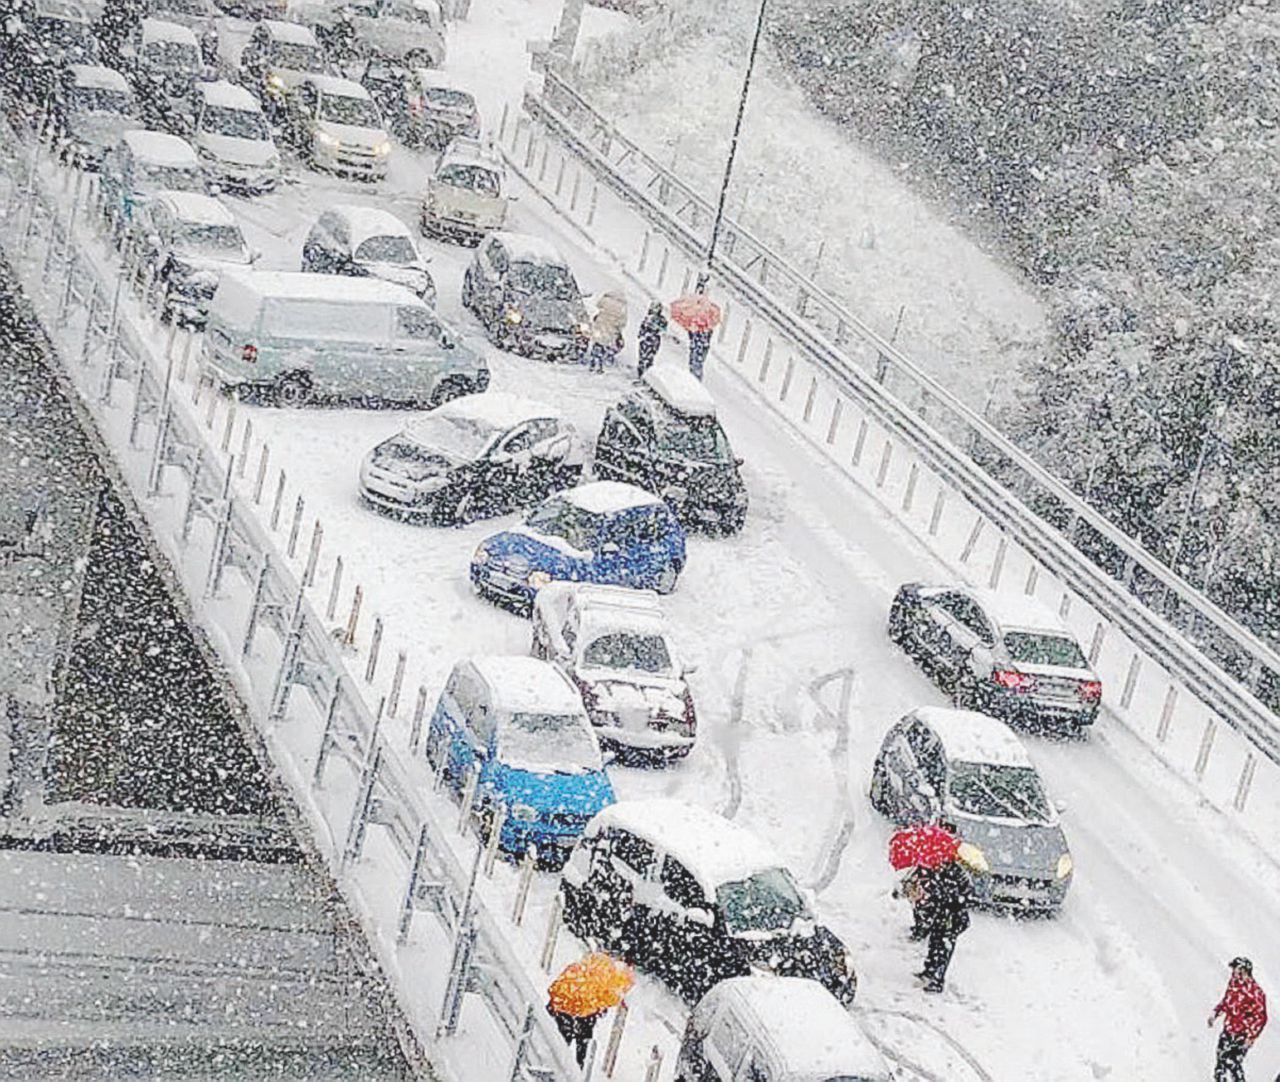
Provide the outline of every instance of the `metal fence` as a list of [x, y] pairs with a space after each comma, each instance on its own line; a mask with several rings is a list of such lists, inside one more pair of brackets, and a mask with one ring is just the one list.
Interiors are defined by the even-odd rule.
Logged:
[[[1275, 654], [1206, 603], [1200, 630], [1219, 619], [1242, 662], [1228, 671], [1160, 613], [1146, 608], [1134, 591], [1141, 573], [1181, 598], [1186, 587], [1158, 564], [1139, 564], [1135, 554], [1127, 576], [1116, 578], [1100, 568], [1066, 531], [1057, 529], [955, 445], [971, 430], [982, 440], [999, 439], [979, 418], [950, 438], [965, 417], [921, 376], [903, 375], [900, 389], [891, 373], [910, 364], [805, 284], [730, 222], [730, 253], [716, 263], [717, 293], [726, 304], [709, 378], [733, 380], [765, 410], [775, 414], [904, 525], [921, 544], [975, 585], [1036, 597], [1059, 613], [1075, 631], [1105, 683], [1105, 706], [1154, 752], [1266, 847], [1280, 824], [1280, 739], [1274, 713], [1251, 692], [1246, 678], [1264, 689], [1275, 676]], [[710, 223], [706, 205], [615, 133], [553, 76], [545, 93], [526, 93], [526, 115], [505, 114], [498, 137], [509, 166], [654, 300], [689, 289], [700, 269], [704, 245], [697, 227]], [[840, 320], [828, 335], [810, 322], [820, 303], [826, 319]], [[1094, 529], [1088, 508], [1079, 508], [1075, 539]], [[1202, 604], [1193, 591], [1185, 591], [1186, 605]]]
[[[457, 818], [441, 816], [423, 796], [432, 786], [432, 772], [421, 759], [406, 760], [381, 733], [386, 698], [373, 710], [349, 674], [341, 646], [310, 602], [321, 535], [317, 523], [300, 571], [295, 567], [304, 504], [297, 500], [284, 554], [273, 532], [282, 514], [283, 474], [267, 526], [260, 510], [268, 459], [264, 446], [255, 480], [248, 470], [252, 420], [227, 407], [206, 383], [186, 378], [199, 356], [198, 337], [126, 315], [130, 293], [145, 301], [154, 285], [123, 238], [109, 236], [94, 179], [56, 166], [22, 131], [6, 130], [0, 178], [8, 183], [0, 208], [0, 241], [64, 365], [186, 590], [193, 610], [211, 635], [274, 761], [351, 911], [360, 915], [371, 949], [398, 998], [421, 1055], [435, 1075], [451, 1082], [479, 1082], [494, 1078], [457, 1044], [458, 1023], [468, 1002], [480, 1005], [508, 1046], [505, 1079], [544, 1082], [606, 1076], [593, 1053], [583, 1074], [545, 1011], [539, 976], [549, 963], [522, 955], [511, 933], [524, 905], [513, 914], [490, 912], [477, 881], [483, 867], [491, 875], [495, 854], [475, 837], [466, 801]], [[443, 991], [431, 1004], [409, 993], [428, 978], [410, 950], [423, 935], [444, 948]], [[397, 863], [397, 901], [384, 923], [386, 884], [366, 858], [375, 831]], [[292, 757], [277, 735], [286, 724], [313, 734], [312, 748]], [[102, 240], [124, 243], [119, 261], [103, 254]], [[318, 810], [340, 798], [345, 800], [334, 823]], [[419, 733], [427, 693], [421, 689], [414, 715]], [[557, 912], [545, 935], [552, 948], [560, 929]], [[469, 867], [457, 855], [472, 845], [476, 854]], [[526, 896], [533, 864], [520, 871]], [[236, 482], [247, 478], [251, 493], [238, 492]]]
[[[994, 522], [1041, 556], [1048, 565], [1071, 576], [1077, 589], [1133, 635], [1169, 656], [1180, 676], [1197, 687], [1270, 756], [1280, 762], [1280, 740], [1273, 711], [1280, 703], [1280, 654], [1112, 525], [802, 272], [731, 219], [723, 226], [715, 269], [721, 281], [859, 402], [898, 434]], [[615, 128], [562, 78], [548, 73], [543, 90], [526, 92], [524, 109], [600, 182], [646, 219], [679, 252], [696, 261], [705, 251], [715, 205]], [[527, 140], [515, 156], [516, 164], [544, 175], [549, 169], [539, 152], [530, 156]], [[1272, 709], [1258, 712], [1259, 701]]]

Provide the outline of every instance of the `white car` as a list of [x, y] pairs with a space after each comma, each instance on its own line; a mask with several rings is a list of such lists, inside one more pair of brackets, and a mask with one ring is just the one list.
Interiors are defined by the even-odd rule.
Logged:
[[407, 287], [432, 306], [436, 306], [436, 287], [427, 266], [428, 259], [420, 250], [409, 228], [395, 215], [379, 208], [340, 203], [321, 214], [303, 244], [300, 269], [306, 272], [380, 278]]
[[200, 85], [197, 91], [197, 110], [193, 141], [205, 169], [211, 180], [226, 189], [249, 193], [262, 193], [273, 190], [281, 180], [281, 160], [265, 117], [256, 99], [245, 89], [224, 80]]
[[456, 139], [442, 155], [432, 177], [428, 180], [421, 204], [421, 228], [424, 235], [444, 237], [477, 244], [488, 233], [503, 228], [506, 221], [509, 200], [505, 193], [504, 171], [500, 159], [471, 140]]
[[373, 181], [385, 179], [392, 142], [377, 108], [367, 90], [355, 81], [333, 76], [309, 75], [286, 98], [284, 122], [287, 136], [314, 167]]
[[537, 593], [533, 610], [532, 655], [553, 663], [575, 683], [603, 745], [625, 758], [642, 757], [669, 761], [686, 756], [695, 744], [696, 712], [683, 665], [668, 633], [657, 595], [653, 591], [571, 582], [552, 582]]

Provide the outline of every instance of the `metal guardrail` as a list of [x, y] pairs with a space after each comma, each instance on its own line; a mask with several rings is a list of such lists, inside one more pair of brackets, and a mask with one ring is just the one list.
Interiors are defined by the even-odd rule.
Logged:
[[[30, 270], [24, 284], [79, 391], [98, 408], [121, 409], [112, 396], [125, 394], [130, 417], [120, 456], [148, 456], [142, 510], [172, 498], [173, 482], [179, 478], [183, 512], [172, 543], [186, 571], [188, 592], [225, 606], [232, 598], [243, 600], [249, 615], [242, 632], [227, 635], [240, 656], [224, 658], [230, 670], [240, 669], [267, 710], [255, 718], [265, 742], [283, 721], [309, 717], [323, 720], [318, 752], [308, 778], [293, 781], [290, 794], [299, 805], [314, 805], [335, 765], [345, 765], [356, 783], [344, 838], [313, 839], [329, 860], [339, 890], [357, 912], [362, 892], [357, 878], [371, 826], [382, 829], [401, 860], [403, 877], [397, 927], [368, 934], [371, 949], [383, 969], [411, 982], [417, 974], [399, 971], [399, 954], [413, 935], [415, 915], [433, 915], [452, 944], [450, 976], [438, 1014], [425, 1020], [405, 1012], [436, 1073], [444, 1079], [477, 1082], [474, 1072], [449, 1066], [448, 1039], [455, 1032], [465, 997], [478, 997], [510, 1044], [510, 1082], [568, 1082], [584, 1078], [542, 1005], [545, 993], [531, 974], [539, 970], [514, 947], [509, 920], [488, 911], [477, 884], [482, 846], [469, 873], [454, 854], [459, 823], [446, 825], [421, 796], [433, 778], [425, 763], [406, 762], [381, 734], [382, 706], [372, 711], [347, 672], [338, 644], [307, 596], [313, 563], [299, 576], [292, 570], [249, 499], [237, 493], [234, 480], [246, 473], [230, 450], [235, 417], [231, 410], [220, 443], [213, 426], [218, 399], [211, 387], [202, 403], [203, 384], [197, 383], [191, 403], [177, 400], [183, 385], [174, 370], [192, 361], [194, 336], [144, 334], [125, 317], [122, 301], [132, 291], [145, 295], [153, 283], [142, 279], [127, 246], [120, 266], [94, 258], [83, 241], [93, 236], [94, 184], [82, 175], [60, 192], [40, 174], [42, 157], [22, 133], [6, 128], [0, 175], [9, 174], [8, 198], [0, 206], [0, 240], [14, 265]], [[311, 708], [292, 702], [295, 689], [306, 693]], [[44, 249], [39, 267], [31, 267], [32, 253]]]
[[[798, 346], [834, 381], [904, 440], [955, 489], [1109, 617], [1245, 735], [1270, 759], [1280, 764], [1280, 729], [1274, 711], [1280, 704], [1280, 654], [1125, 536], [910, 360], [781, 257], [734, 222], [726, 220], [714, 269], [721, 279]], [[562, 78], [548, 73], [542, 92], [526, 91], [524, 109], [605, 185], [695, 260], [704, 254], [714, 208], [685, 182], [620, 133]], [[981, 463], [995, 460], [1001, 465], [999, 479]]]

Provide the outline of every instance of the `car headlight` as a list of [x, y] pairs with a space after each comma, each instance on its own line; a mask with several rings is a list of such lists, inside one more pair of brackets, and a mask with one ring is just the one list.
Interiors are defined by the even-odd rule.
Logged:
[[988, 873], [991, 869], [982, 849], [968, 842], [962, 842], [958, 848], [956, 857], [973, 870], [980, 873]]
[[582, 336], [587, 336], [590, 332], [589, 324], [582, 322], [575, 324], [575, 329], [576, 333]]
[[339, 141], [333, 136], [322, 130], [317, 130], [315, 134], [315, 138], [318, 143], [327, 147], [333, 147], [337, 146]]
[[266, 77], [266, 84], [269, 89], [278, 92], [282, 92], [285, 86], [284, 81], [278, 74], [271, 73]]
[[529, 573], [526, 580], [528, 585], [535, 589], [540, 589], [552, 582], [552, 576], [547, 572], [540, 570], [534, 570]]
[[478, 546], [473, 556], [473, 563], [482, 565], [488, 563], [490, 558], [490, 552], [483, 544]]
[[854, 960], [852, 954], [846, 950], [841, 954], [841, 967], [846, 978], [855, 979], [857, 975]]
[[386, 156], [391, 152], [392, 146], [389, 140], [384, 140], [373, 148], [374, 154], [380, 156]]
[[517, 308], [507, 307], [504, 317], [507, 322], [513, 325], [517, 325], [521, 323], [523, 319], [523, 314]]
[[532, 807], [525, 804], [516, 803], [510, 806], [509, 811], [510, 817], [514, 820], [522, 822], [535, 822], [538, 818], [538, 812]]
[[1056, 872], [1057, 879], [1064, 879], [1072, 873], [1074, 866], [1073, 859], [1069, 853], [1065, 853], [1060, 856], [1057, 863]]

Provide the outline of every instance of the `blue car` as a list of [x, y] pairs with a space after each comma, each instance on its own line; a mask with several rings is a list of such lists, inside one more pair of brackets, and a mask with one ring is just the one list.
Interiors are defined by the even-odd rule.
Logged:
[[435, 708], [428, 730], [427, 757], [458, 793], [478, 766], [479, 773], [473, 806], [485, 825], [502, 809], [499, 848], [518, 857], [535, 844], [540, 863], [560, 867], [591, 817], [616, 800], [605, 770], [600, 747], [577, 690], [552, 664], [526, 656], [508, 657], [476, 657], [456, 663]]
[[471, 581], [479, 594], [528, 612], [539, 588], [554, 580], [573, 581], [651, 589], [667, 594], [673, 590], [686, 559], [685, 533], [663, 500], [635, 486], [618, 482], [600, 481], [581, 485], [551, 497], [529, 513], [523, 524], [489, 537], [475, 550], [470, 569]]

